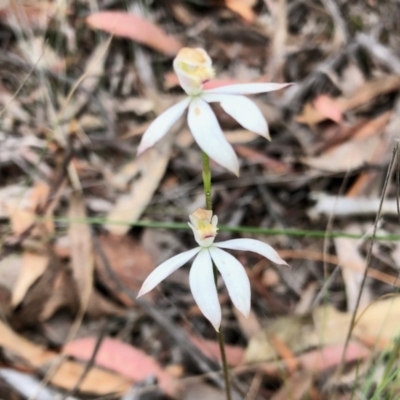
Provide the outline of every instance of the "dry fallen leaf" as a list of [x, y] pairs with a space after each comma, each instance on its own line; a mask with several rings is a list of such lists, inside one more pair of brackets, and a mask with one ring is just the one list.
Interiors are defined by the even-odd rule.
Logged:
[[[132, 182], [130, 193], [122, 195], [117, 201], [114, 207], [107, 215], [105, 227], [110, 233], [117, 235], [124, 235], [129, 231], [130, 227], [129, 223], [138, 220], [152, 198], [154, 193], [157, 189], [167, 167], [171, 151], [171, 140], [169, 136], [159, 141], [159, 143], [142, 154], [129, 164], [129, 169], [140, 177]], [[121, 170], [126, 172], [127, 165]]]
[[11, 303], [13, 307], [17, 307], [24, 298], [27, 291], [37, 280], [43, 274], [47, 267], [49, 262], [49, 258], [48, 255], [35, 253], [28, 251], [24, 251], [22, 258], [22, 268], [20, 271], [19, 275], [12, 292], [12, 301]]
[[251, 23], [255, 20], [256, 16], [252, 8], [253, 7], [257, 4], [257, 0], [225, 0], [225, 6], [234, 12], [238, 14], [246, 21]]
[[1, 0], [0, 5], [0, 19], [11, 26], [19, 30], [25, 30], [46, 29], [50, 20], [57, 13], [57, 3], [50, 1], [43, 1], [21, 0], [17, 1], [13, 0]]
[[80, 300], [77, 295], [77, 291], [74, 284], [73, 278], [69, 272], [63, 269], [59, 269], [50, 288], [51, 293], [43, 307], [40, 314], [40, 320], [45, 321], [52, 317], [60, 308], [71, 308], [75, 312], [79, 305]]
[[130, 39], [139, 43], [144, 44], [164, 54], [171, 56], [175, 55], [183, 45], [176, 39], [166, 34], [161, 28], [150, 22], [134, 14], [128, 14], [123, 12], [111, 11], [103, 11], [91, 15], [87, 17], [86, 21], [92, 28], [99, 29], [108, 32], [113, 35]]
[[[110, 266], [114, 272], [123, 283], [126, 288], [138, 292], [143, 282], [146, 278], [154, 269], [155, 265], [149, 254], [145, 251], [141, 245], [130, 236], [125, 236], [106, 234], [99, 237], [100, 244]], [[122, 294], [119, 288], [109, 276], [107, 269], [99, 256], [96, 263], [96, 270], [99, 281], [117, 298], [123, 303], [128, 306], [133, 306], [133, 300], [123, 293]], [[157, 292], [150, 292], [148, 300]]]
[[[347, 305], [347, 310], [353, 312], [357, 305], [357, 299], [360, 291], [362, 288], [362, 294], [359, 307], [363, 308], [371, 302], [372, 298], [372, 294], [369, 289], [368, 285], [361, 286], [366, 266], [366, 260], [362, 257], [357, 248], [357, 243], [353, 239], [345, 238], [334, 238], [334, 242], [337, 255], [339, 259], [343, 278], [345, 285]], [[346, 227], [345, 232], [356, 234], [361, 234], [361, 230], [355, 226], [351, 226]]]
[[377, 133], [373, 136], [370, 136], [366, 138], [358, 138], [356, 137], [329, 150], [319, 156], [302, 158], [303, 163], [313, 168], [331, 172], [345, 172], [359, 168], [363, 166], [372, 160], [375, 152], [382, 141], [382, 136]]
[[[37, 221], [37, 210], [44, 206], [50, 192], [50, 188], [45, 182], [37, 182], [33, 188], [22, 188], [18, 196], [16, 192], [14, 197], [13, 195], [8, 199], [4, 199], [4, 206], [7, 210], [13, 233], [20, 235], [33, 224]], [[54, 223], [51, 218], [46, 218], [46, 222], [37, 223], [37, 227], [32, 234], [34, 235], [43, 232], [47, 234], [54, 232]], [[52, 211], [50, 209], [46, 216], [49, 217]]]
[[[80, 194], [77, 193], [70, 197], [69, 219], [71, 220], [68, 233], [70, 241], [71, 251], [71, 266], [80, 298], [81, 305], [84, 310], [87, 306], [92, 290], [93, 282], [94, 258], [92, 244], [91, 230], [89, 225], [81, 222], [86, 218], [86, 212], [84, 200]], [[79, 222], [74, 222], [75, 219]]]
[[90, 94], [94, 92], [98, 86], [100, 80], [104, 73], [104, 68], [110, 43], [109, 41], [101, 41], [93, 50], [90, 56], [86, 60], [85, 70], [77, 81], [81, 90], [76, 91], [77, 87], [73, 87], [64, 101], [63, 107], [61, 109], [58, 116], [58, 120], [65, 121], [72, 121], [82, 108], [90, 100]]
[[[140, 350], [128, 344], [115, 339], [105, 338], [102, 342], [95, 358], [95, 364], [104, 368], [114, 371], [135, 382], [144, 380], [150, 376], [156, 376], [163, 391], [171, 396], [176, 396], [178, 389], [177, 382], [166, 372], [162, 368], [156, 360]], [[63, 349], [63, 353], [84, 360], [89, 360], [94, 350], [96, 342], [96, 338], [90, 337], [78, 339], [68, 343]]]
[[295, 400], [300, 400], [304, 398], [310, 388], [312, 384], [313, 379], [312, 372], [305, 370], [300, 370], [285, 379], [285, 383], [271, 398], [271, 400], [288, 400], [286, 399]]
[[[221, 361], [221, 357], [219, 348], [219, 344], [215, 341], [207, 340], [190, 334], [189, 338], [201, 352], [210, 358], [217, 361]], [[225, 349], [227, 361], [228, 365], [232, 367], [237, 366], [243, 361], [245, 351], [242, 347], [225, 344]]]
[[[42, 370], [47, 367], [59, 359], [59, 355], [29, 341], [16, 333], [4, 323], [0, 321], [0, 346], [16, 356], [21, 360], [23, 360], [30, 366]], [[124, 393], [132, 386], [130, 381], [114, 373], [110, 372], [94, 367], [92, 367], [80, 386], [80, 391], [104, 396], [113, 393]], [[51, 377], [50, 382], [54, 385], [67, 390], [73, 389], [85, 370], [85, 366], [77, 362], [66, 360], [61, 365]]]
[[[347, 218], [351, 216], [374, 216], [378, 212], [380, 204], [380, 198], [356, 197], [348, 197], [328, 195], [324, 193], [312, 193], [311, 197], [316, 203], [307, 212], [311, 219], [316, 218], [322, 215], [329, 216], [333, 215], [337, 218]], [[398, 213], [397, 210], [397, 203], [396, 199], [386, 199], [380, 212], [381, 216], [387, 216], [396, 217]]]
[[[344, 344], [339, 344], [335, 345], [329, 345], [322, 348], [310, 351], [299, 356], [299, 360], [302, 367], [307, 370], [314, 372], [320, 372], [338, 365], [341, 361], [344, 349]], [[344, 362], [349, 362], [370, 357], [372, 352], [364, 346], [351, 340], [347, 347]]]
[[316, 111], [318, 111], [321, 115], [326, 117], [326, 118], [338, 123], [342, 122], [342, 112], [341, 108], [334, 99], [326, 95], [320, 95], [314, 100], [313, 105]]
[[[206, 400], [204, 399], [211, 400], [226, 400], [226, 394], [210, 385], [205, 383], [199, 383], [193, 382], [186, 386], [182, 395], [182, 400]], [[234, 400], [238, 400], [235, 397]]]
[[[346, 339], [352, 317], [352, 313], [341, 313], [329, 305], [316, 308], [312, 313], [300, 316], [291, 316], [278, 318], [259, 334], [251, 339], [246, 350], [245, 362], [256, 362], [274, 359], [279, 355], [271, 338], [276, 338], [287, 346], [294, 354], [302, 352], [313, 347], [318, 347], [322, 348], [333, 345], [343, 345]], [[362, 342], [383, 343], [387, 348], [391, 348], [400, 331], [400, 295], [373, 303], [364, 309], [359, 309], [357, 313], [356, 322], [353, 332], [352, 338]]]
[[398, 90], [400, 87], [400, 78], [396, 76], [385, 76], [381, 78], [364, 84], [348, 98], [340, 97], [334, 100], [330, 100], [331, 105], [335, 110], [330, 110], [327, 115], [326, 111], [327, 109], [326, 105], [318, 110], [313, 103], [306, 103], [301, 114], [295, 118], [297, 122], [313, 125], [317, 124], [327, 119], [332, 119], [332, 115], [338, 116], [339, 110], [342, 114], [345, 112], [357, 108], [370, 102], [380, 95], [392, 92]]

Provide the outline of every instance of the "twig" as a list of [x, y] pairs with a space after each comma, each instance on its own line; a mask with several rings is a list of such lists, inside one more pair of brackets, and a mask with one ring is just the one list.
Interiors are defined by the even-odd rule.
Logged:
[[336, 379], [340, 376], [343, 370], [346, 352], [348, 347], [355, 324], [357, 313], [360, 303], [362, 294], [368, 274], [369, 265], [371, 261], [374, 242], [376, 238], [376, 234], [378, 227], [378, 223], [381, 216], [381, 211], [385, 198], [388, 186], [389, 186], [390, 178], [392, 174], [392, 170], [398, 156], [399, 144], [399, 140], [396, 140], [394, 146], [391, 160], [388, 169], [383, 188], [378, 211], [375, 220], [370, 245], [368, 249], [366, 260], [366, 264], [357, 298], [356, 303], [354, 309], [352, 313], [350, 324], [347, 334], [341, 359], [338, 367], [336, 371]]
[[87, 376], [94, 364], [96, 356], [99, 350], [105, 336], [107, 323], [104, 321], [97, 336], [94, 348], [90, 358], [87, 362], [84, 370], [82, 374], [79, 378], [75, 385], [69, 391], [65, 393], [61, 400], [66, 400], [70, 396], [74, 396]]

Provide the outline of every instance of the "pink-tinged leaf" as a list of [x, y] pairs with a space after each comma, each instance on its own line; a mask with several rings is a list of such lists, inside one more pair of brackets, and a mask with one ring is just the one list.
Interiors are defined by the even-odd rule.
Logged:
[[[164, 371], [158, 362], [143, 351], [121, 341], [105, 337], [97, 353], [95, 360], [96, 365], [113, 371], [135, 382], [141, 381], [151, 376], [155, 376], [160, 386], [164, 392], [173, 397], [177, 394], [179, 387], [177, 383], [170, 374]], [[90, 337], [75, 340], [67, 344], [63, 350], [64, 354], [86, 361], [90, 359], [95, 348], [96, 338]]]
[[[211, 359], [218, 361], [221, 361], [221, 357], [218, 343], [215, 341], [202, 339], [202, 338], [192, 335], [189, 336], [189, 337], [193, 344], [204, 354]], [[240, 365], [243, 360], [245, 351], [242, 347], [230, 345], [225, 345], [225, 350], [226, 354], [227, 362], [229, 366], [234, 367]]]
[[93, 28], [105, 31], [116, 36], [127, 38], [150, 47], [160, 52], [170, 56], [175, 56], [183, 45], [175, 38], [170, 36], [159, 27], [144, 19], [134, 14], [128, 14], [123, 12], [113, 11], [103, 11], [91, 15], [86, 18], [86, 22]]
[[[307, 370], [318, 372], [320, 372], [338, 365], [342, 360], [342, 355], [344, 348], [344, 344], [336, 344], [302, 354], [299, 358], [301, 365]], [[344, 360], [345, 363], [354, 361], [360, 359], [365, 359], [371, 356], [370, 350], [363, 346], [355, 342], [350, 342], [347, 348]]]
[[313, 104], [314, 108], [323, 116], [337, 123], [342, 122], [342, 110], [340, 104], [332, 98], [326, 95], [320, 95], [314, 100]]

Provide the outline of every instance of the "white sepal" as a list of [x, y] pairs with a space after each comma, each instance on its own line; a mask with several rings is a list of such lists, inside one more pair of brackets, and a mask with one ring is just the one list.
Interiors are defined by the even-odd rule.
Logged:
[[214, 281], [212, 262], [208, 249], [202, 249], [196, 257], [191, 267], [189, 276], [190, 286], [193, 296], [198, 306], [203, 314], [211, 323], [218, 332], [221, 324], [221, 308], [219, 303], [218, 296]]
[[276, 83], [245, 83], [243, 84], [236, 84], [223, 86], [216, 88], [205, 90], [204, 89], [203, 93], [208, 93], [231, 94], [239, 94], [239, 95], [264, 93], [281, 89], [291, 85], [291, 83], [286, 83], [282, 84]]
[[245, 128], [266, 138], [270, 139], [267, 122], [260, 110], [254, 102], [244, 96], [220, 94], [209, 94], [205, 93], [202, 97], [206, 102], [219, 102], [224, 111]]
[[249, 317], [251, 302], [251, 294], [250, 283], [246, 271], [240, 262], [230, 254], [216, 247], [210, 247], [209, 249], [212, 259], [222, 276], [232, 301], [236, 307], [245, 317]]
[[239, 163], [235, 153], [232, 147], [225, 138], [216, 117], [211, 108], [205, 101], [199, 98], [194, 98], [190, 104], [188, 116], [188, 125], [198, 145], [208, 156], [219, 164], [237, 175], [239, 174]]
[[221, 248], [235, 250], [245, 251], [249, 251], [257, 253], [263, 256], [273, 262], [280, 265], [288, 265], [278, 254], [271, 246], [265, 243], [258, 240], [252, 239], [232, 239], [224, 242], [214, 243], [214, 246]]
[[157, 285], [168, 276], [182, 266], [197, 254], [202, 248], [198, 247], [197, 248], [181, 253], [171, 258], [164, 262], [151, 272], [144, 282], [141, 288], [137, 297], [139, 297], [147, 293], [153, 289]]
[[150, 125], [143, 135], [142, 139], [137, 151], [138, 155], [142, 153], [146, 150], [151, 147], [166, 134], [169, 130], [177, 121], [182, 115], [190, 102], [190, 98], [186, 98], [173, 106], [168, 109], [156, 118]]

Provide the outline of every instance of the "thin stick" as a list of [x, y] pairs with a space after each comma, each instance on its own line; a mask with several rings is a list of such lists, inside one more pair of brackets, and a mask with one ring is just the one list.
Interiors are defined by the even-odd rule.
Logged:
[[[211, 178], [210, 161], [208, 155], [202, 151], [202, 159], [203, 163], [202, 174], [205, 197], [206, 209], [208, 210], [212, 210], [211, 183]], [[227, 400], [232, 400], [228, 366], [226, 356], [224, 340], [221, 328], [217, 333], [217, 337], [220, 349], [225, 387], [226, 396]], [[213, 262], [213, 268], [214, 280], [217, 288], [217, 270]]]
[[337, 379], [340, 376], [343, 370], [345, 356], [351, 337], [356, 321], [357, 312], [360, 304], [362, 292], [364, 288], [372, 255], [373, 246], [376, 238], [376, 234], [383, 204], [385, 199], [386, 194], [392, 172], [393, 166], [395, 165], [396, 159], [398, 155], [399, 142], [396, 140], [393, 150], [392, 157], [388, 169], [383, 188], [379, 206], [376, 216], [370, 245], [367, 253], [365, 269], [363, 275], [354, 310], [352, 314], [350, 325], [348, 330], [340, 363], [337, 369], [336, 374]]

